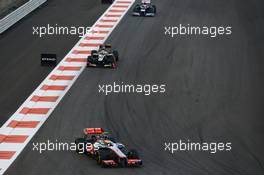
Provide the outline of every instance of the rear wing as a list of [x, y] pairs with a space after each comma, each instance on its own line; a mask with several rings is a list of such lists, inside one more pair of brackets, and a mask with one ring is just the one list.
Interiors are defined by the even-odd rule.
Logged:
[[107, 48], [105, 49], [109, 48], [112, 48], [111, 44], [103, 44], [98, 47], [100, 48]]
[[106, 49], [107, 48], [111, 48], [112, 47], [111, 44], [105, 44]]
[[84, 133], [88, 135], [89, 134], [103, 134], [104, 132], [105, 131], [101, 128], [85, 128], [84, 131]]

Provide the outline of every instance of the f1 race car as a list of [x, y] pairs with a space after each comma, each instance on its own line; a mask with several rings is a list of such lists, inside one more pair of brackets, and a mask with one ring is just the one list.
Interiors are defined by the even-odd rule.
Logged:
[[156, 15], [156, 6], [151, 4], [152, 3], [142, 3], [140, 4], [136, 4], [134, 8], [133, 7], [133, 11], [132, 15], [134, 16], [138, 16], [153, 17]]
[[115, 1], [113, 0], [101, 0], [101, 3], [113, 3]]
[[92, 50], [90, 56], [88, 56], [87, 61], [87, 67], [103, 67], [116, 68], [117, 66], [117, 61], [119, 60], [119, 56], [118, 51], [112, 49], [111, 45], [107, 44], [103, 44], [99, 46], [99, 50]]
[[85, 128], [84, 131], [84, 137], [75, 139], [75, 144], [77, 145], [77, 149], [75, 150], [79, 153], [82, 153], [87, 155], [93, 158], [97, 161], [97, 163], [103, 167], [138, 167], [142, 166], [142, 160], [140, 159], [138, 154], [136, 150], [132, 150], [128, 151], [124, 145], [115, 141], [115, 139], [110, 137], [108, 133], [106, 132], [101, 128]]

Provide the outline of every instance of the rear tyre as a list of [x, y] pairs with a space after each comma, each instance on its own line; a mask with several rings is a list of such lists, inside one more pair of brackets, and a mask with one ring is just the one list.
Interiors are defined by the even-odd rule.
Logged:
[[93, 57], [89, 56], [87, 58], [87, 67], [89, 67], [89, 63], [91, 62], [92, 58]]
[[133, 10], [133, 12], [139, 13], [140, 11], [140, 5], [138, 4], [136, 5], [135, 6]]
[[151, 6], [153, 7], [153, 11], [155, 15], [157, 11], [156, 9], [156, 6], [155, 5]]
[[113, 53], [114, 57], [115, 55], [115, 60], [118, 61], [119, 61], [119, 55], [118, 51], [114, 50]]
[[92, 56], [98, 52], [96, 50], [92, 50], [91, 52], [91, 56]]

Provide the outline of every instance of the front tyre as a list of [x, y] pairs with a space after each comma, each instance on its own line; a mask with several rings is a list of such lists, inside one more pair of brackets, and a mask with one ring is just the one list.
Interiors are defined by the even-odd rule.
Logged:
[[139, 155], [137, 151], [133, 149], [131, 150], [127, 153], [127, 158], [130, 159], [139, 159]]
[[98, 164], [103, 165], [102, 161], [104, 160], [108, 160], [109, 159], [110, 151], [105, 149], [100, 149], [102, 150], [98, 150], [97, 156], [96, 159]]
[[89, 67], [89, 65], [92, 59], [92, 56], [88, 56], [87, 59], [87, 67]]
[[86, 153], [85, 144], [86, 144], [86, 140], [83, 138], [78, 138], [75, 140], [76, 148], [76, 152], [80, 154], [82, 154]]
[[155, 15], [157, 11], [157, 10], [155, 5], [151, 6], [153, 7], [153, 11]]
[[119, 166], [122, 167], [127, 167], [128, 164], [127, 159], [123, 158], [120, 158], [119, 161]]

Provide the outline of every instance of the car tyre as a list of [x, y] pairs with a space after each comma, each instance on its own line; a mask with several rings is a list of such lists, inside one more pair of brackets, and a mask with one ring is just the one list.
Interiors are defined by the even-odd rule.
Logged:
[[86, 153], [86, 150], [83, 148], [85, 147], [80, 147], [77, 145], [82, 144], [82, 146], [84, 146], [84, 145], [86, 142], [87, 141], [83, 138], [77, 138], [75, 141], [76, 147], [76, 151], [77, 153], [81, 153], [83, 150], [83, 153]]
[[153, 11], [155, 15], [157, 11], [157, 10], [155, 5], [151, 6], [153, 7]]
[[118, 61], [119, 61], [119, 55], [118, 51], [114, 50], [113, 53], [114, 57], [115, 55], [115, 60]]
[[139, 159], [139, 155], [137, 151], [138, 150], [131, 149], [127, 154], [128, 159]]

